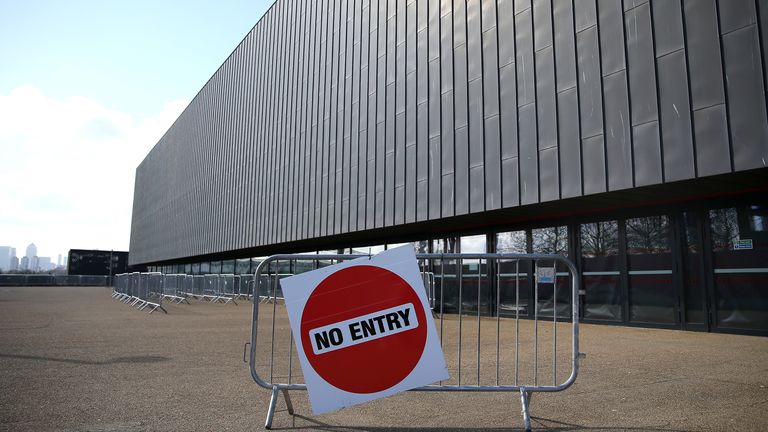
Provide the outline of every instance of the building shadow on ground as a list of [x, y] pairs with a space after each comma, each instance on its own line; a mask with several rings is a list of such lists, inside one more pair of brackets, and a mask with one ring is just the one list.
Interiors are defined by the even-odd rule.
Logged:
[[156, 363], [170, 360], [170, 358], [159, 356], [138, 356], [118, 357], [101, 361], [95, 360], [69, 359], [28, 355], [16, 354], [10, 354], [0, 353], [0, 358], [6, 358], [39, 361], [46, 361], [84, 365], [93, 365], [97, 366], [119, 364], [123, 363], [128, 364], [135, 363], [139, 364]]

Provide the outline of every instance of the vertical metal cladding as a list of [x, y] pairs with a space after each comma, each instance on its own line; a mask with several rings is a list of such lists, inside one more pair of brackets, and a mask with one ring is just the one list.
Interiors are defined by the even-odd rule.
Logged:
[[573, 0], [278, 0], [215, 73], [136, 170], [130, 254], [131, 264], [161, 261], [442, 218], [767, 166], [768, 159], [765, 58], [768, 8], [763, 2], [699, 0], [663, 1]]

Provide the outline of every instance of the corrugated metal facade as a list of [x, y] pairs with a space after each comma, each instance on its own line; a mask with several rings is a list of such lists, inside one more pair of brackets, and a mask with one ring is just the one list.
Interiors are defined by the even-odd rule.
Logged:
[[380, 228], [763, 167], [768, 159], [768, 123], [766, 115], [765, 56], [768, 3], [742, 0], [626, 1], [604, 0], [279, 0], [250, 32], [137, 169], [130, 251], [131, 264], [163, 261]]

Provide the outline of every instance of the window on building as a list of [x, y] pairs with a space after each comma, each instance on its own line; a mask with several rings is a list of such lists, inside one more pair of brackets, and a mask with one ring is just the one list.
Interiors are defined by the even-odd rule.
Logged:
[[[502, 316], [508, 316], [527, 315], [528, 313], [531, 286], [530, 279], [530, 262], [526, 260], [504, 259], [498, 261], [499, 300], [498, 313]], [[528, 252], [526, 230], [496, 233], [496, 253], [523, 254]]]
[[222, 261], [222, 265], [221, 272], [223, 274], [234, 274], [235, 270], [235, 261], [233, 260], [224, 260], [226, 261]]
[[[554, 284], [548, 283], [538, 283], [538, 315], [545, 317], [551, 317], [556, 309], [557, 316], [565, 318], [569, 317], [571, 313], [571, 300], [570, 277], [567, 266], [561, 264], [557, 264], [552, 260], [537, 260], [538, 267], [554, 267], [556, 276]], [[531, 243], [532, 253], [557, 254], [568, 256], [568, 231], [566, 226], [550, 227], [531, 229]]]
[[[462, 313], [477, 313], [479, 307], [479, 312], [487, 314], [490, 313], [491, 286], [487, 282], [488, 268], [488, 264], [487, 260], [474, 259], [464, 259], [460, 268], [461, 288], [462, 303], [461, 306]], [[459, 239], [460, 252], [463, 254], [482, 254], [487, 252], [487, 239], [485, 233], [480, 235], [464, 236]]]
[[598, 320], [619, 321], [623, 319], [622, 309], [621, 276], [619, 258], [619, 234], [617, 221], [604, 221], [591, 223], [581, 224], [579, 228], [579, 238], [582, 256], [581, 258], [582, 268], [583, 287], [586, 293], [584, 300], [584, 316], [588, 319]]
[[246, 258], [244, 259], [238, 259], [236, 260], [235, 269], [235, 274], [250, 274], [251, 270], [250, 266], [251, 262], [250, 259]]
[[213, 274], [220, 274], [222, 269], [221, 265], [221, 261], [212, 261], [210, 264], [210, 273]]

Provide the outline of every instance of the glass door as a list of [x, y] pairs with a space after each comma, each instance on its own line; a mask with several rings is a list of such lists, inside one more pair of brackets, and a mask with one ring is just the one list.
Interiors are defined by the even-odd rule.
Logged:
[[743, 330], [764, 333], [768, 332], [768, 206], [761, 205], [744, 206], [716, 209], [708, 211], [710, 242], [712, 253], [713, 290], [711, 303], [714, 307], [714, 325], [720, 329]]
[[673, 276], [674, 265], [671, 244], [670, 218], [665, 215], [655, 215], [650, 217], [631, 218], [626, 220], [626, 230], [628, 277], [629, 311], [630, 323], [673, 325], [678, 323], [677, 311], [678, 299]]

